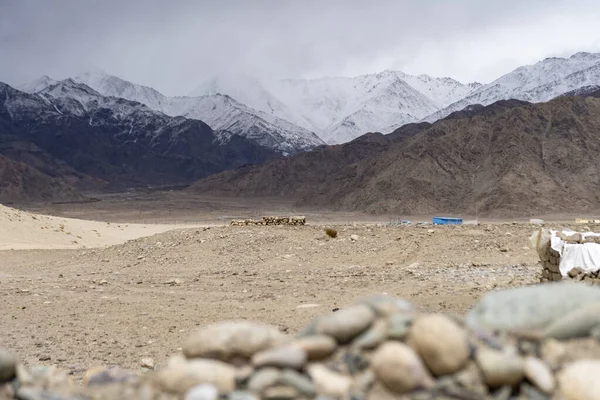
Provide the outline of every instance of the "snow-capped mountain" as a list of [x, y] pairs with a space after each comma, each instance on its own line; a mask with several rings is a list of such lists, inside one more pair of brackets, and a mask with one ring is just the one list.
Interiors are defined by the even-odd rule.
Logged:
[[327, 128], [323, 134], [323, 139], [330, 143], [343, 143], [351, 140], [367, 132], [380, 131], [388, 133], [405, 124], [420, 119], [422, 115], [426, 115], [437, 108], [434, 103], [395, 74], [380, 74], [372, 76], [365, 76], [361, 83], [368, 93], [358, 102], [351, 104], [345, 109], [344, 114], [351, 112], [340, 121]]
[[[254, 99], [265, 99], [264, 102], [256, 101], [263, 108], [271, 107], [269, 113], [256, 108], [252, 108], [220, 93], [215, 85], [205, 88], [206, 94], [200, 96], [178, 97], [168, 97], [153, 89], [145, 86], [135, 84], [99, 71], [92, 71], [79, 76], [74, 80], [84, 83], [104, 95], [124, 98], [144, 104], [153, 109], [171, 116], [182, 116], [202, 120], [215, 130], [226, 130], [232, 133], [250, 138], [265, 146], [286, 154], [309, 150], [324, 143], [316, 134], [283, 118], [276, 116], [285, 114], [285, 105], [277, 103], [276, 98], [270, 98], [268, 92], [260, 93]], [[252, 89], [248, 89], [245, 93], [250, 93]]]
[[25, 93], [0, 82], [0, 123], [4, 137], [0, 153], [57, 177], [62, 177], [64, 170], [72, 175], [74, 171], [92, 178], [85, 180], [89, 183], [95, 179], [115, 185], [146, 184], [152, 183], [167, 184], [192, 181], [228, 169], [261, 162], [279, 156], [277, 152], [258, 143], [254, 140], [228, 132], [216, 132], [203, 122], [196, 119], [167, 116], [140, 103], [120, 98], [104, 96], [86, 85], [69, 79], [53, 83], [35, 94]]
[[483, 84], [476, 82], [465, 84], [448, 77], [440, 78], [436, 78], [423, 74], [415, 76], [396, 71], [395, 73], [403, 80], [411, 86], [427, 97], [439, 107], [442, 108], [447, 106], [466, 96], [470, 93], [479, 88]]
[[45, 75], [33, 81], [17, 87], [18, 90], [28, 93], [34, 93], [40, 91], [53, 84], [58, 82]]
[[532, 102], [544, 102], [563, 94], [587, 86], [599, 85], [600, 81], [600, 54], [580, 52], [575, 54], [568, 58], [548, 58], [532, 65], [522, 66], [490, 83], [480, 87], [462, 99], [425, 118], [425, 120], [432, 122], [448, 115], [452, 112], [460, 110], [469, 105], [476, 104], [488, 105], [499, 100], [514, 99]]
[[398, 71], [385, 71], [380, 73], [364, 75], [353, 78], [324, 78], [308, 80], [285, 80], [272, 84], [273, 92], [287, 104], [311, 123], [311, 128], [329, 143], [342, 143], [353, 139], [369, 131], [379, 131], [388, 133], [405, 123], [416, 121], [463, 97], [480, 85], [478, 83], [466, 85], [449, 78], [433, 78], [426, 75], [414, 76]]
[[169, 115], [179, 115], [204, 121], [215, 130], [236, 133], [256, 141], [263, 146], [280, 151], [285, 155], [311, 149], [325, 143], [317, 135], [299, 126], [270, 114], [250, 108], [227, 95], [215, 94], [206, 96], [190, 97], [175, 97], [170, 99]]
[[[578, 53], [568, 58], [548, 58], [533, 65], [523, 66], [488, 84], [473, 83], [465, 84], [450, 78], [436, 78], [425, 75], [414, 76], [398, 71], [386, 71], [349, 78], [337, 77], [313, 79], [292, 79], [272, 81], [260, 81], [243, 74], [228, 74], [204, 80], [188, 97], [167, 97], [152, 88], [132, 83], [96, 70], [77, 76], [74, 81], [84, 83], [103, 95], [118, 97], [139, 102], [171, 116], [184, 116], [201, 119], [217, 130], [226, 130], [255, 140], [284, 154], [312, 149], [326, 142], [331, 144], [347, 142], [370, 131], [388, 133], [406, 123], [421, 121], [432, 122], [474, 104], [488, 105], [499, 100], [515, 99], [533, 102], [542, 102], [582, 88], [600, 86], [600, 54]], [[34, 94], [56, 82], [46, 76], [22, 88]]]
[[145, 86], [132, 83], [112, 75], [107, 74], [100, 70], [95, 69], [86, 72], [72, 79], [86, 85], [105, 96], [116, 97], [138, 102], [146, 105], [152, 109], [168, 114], [169, 103], [169, 99], [155, 89]]
[[215, 76], [201, 83], [189, 96], [204, 96], [220, 94], [228, 96], [245, 105], [250, 108], [270, 114], [301, 126], [309, 130], [313, 128], [310, 123], [306, 118], [295, 112], [267, 89], [267, 87], [258, 80], [245, 74], [237, 73], [238, 74], [230, 73], [231, 74]]
[[[389, 71], [350, 78], [326, 78], [310, 80], [287, 80], [272, 82], [262, 82], [243, 74], [231, 74], [209, 78], [197, 87], [188, 97], [167, 97], [152, 88], [132, 83], [98, 70], [92, 70], [73, 78], [75, 82], [84, 83], [105, 96], [118, 97], [142, 103], [153, 109], [172, 116], [185, 116], [203, 120], [216, 130], [230, 130], [234, 133], [252, 138], [283, 153], [291, 153], [308, 150], [324, 143], [321, 139], [331, 143], [343, 143], [370, 131], [390, 132], [403, 124], [419, 120], [460, 98], [474, 89], [478, 84], [465, 85], [450, 78], [433, 78], [426, 75], [414, 76], [397, 71]], [[42, 80], [26, 86], [28, 92], [38, 92], [54, 82]]]

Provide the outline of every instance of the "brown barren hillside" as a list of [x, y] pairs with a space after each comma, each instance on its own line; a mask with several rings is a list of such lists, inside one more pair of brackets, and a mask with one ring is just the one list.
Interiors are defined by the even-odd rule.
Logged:
[[[285, 159], [278, 159], [259, 165], [250, 165], [207, 177], [192, 186], [192, 190], [230, 195], [247, 194], [258, 196], [266, 195], [270, 196], [295, 197], [302, 193], [312, 193], [316, 185], [328, 186], [336, 184], [332, 180], [339, 171], [347, 166], [381, 152], [388, 146], [392, 139], [380, 133], [369, 133], [345, 144], [329, 146], [321, 146], [309, 152], [300, 153]], [[407, 135], [419, 131], [419, 127], [411, 125]], [[402, 140], [400, 133], [395, 140]]]
[[[494, 112], [476, 112], [471, 116], [444, 119], [404, 140], [384, 145], [382, 151], [375, 151], [365, 158], [349, 162], [341, 168], [329, 169], [320, 164], [305, 165], [305, 175], [313, 177], [309, 183], [305, 178], [296, 194], [301, 205], [323, 206], [347, 210], [360, 210], [372, 213], [389, 213], [416, 214], [438, 212], [450, 212], [474, 214], [476, 209], [483, 215], [525, 216], [540, 213], [590, 211], [600, 208], [600, 99], [589, 97], [562, 97], [546, 103], [534, 104], [505, 104]], [[293, 189], [298, 168], [296, 158], [289, 158], [273, 169], [273, 163], [236, 172], [227, 176], [221, 174], [199, 182], [193, 187], [198, 191], [211, 191], [226, 187], [238, 195], [281, 195], [276, 189], [285, 184]]]
[[11, 159], [0, 154], [0, 202], [5, 204], [41, 201], [81, 201], [87, 198], [80, 194], [76, 190], [61, 180], [51, 177], [28, 165]]

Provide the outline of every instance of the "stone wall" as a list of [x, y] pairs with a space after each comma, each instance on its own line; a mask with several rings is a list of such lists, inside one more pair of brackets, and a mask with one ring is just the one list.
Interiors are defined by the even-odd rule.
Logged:
[[232, 220], [230, 224], [232, 226], [249, 226], [253, 225], [256, 226], [279, 225], [298, 226], [306, 224], [306, 217], [302, 216], [281, 217], [277, 216], [263, 216], [261, 220], [254, 220], [250, 219], [242, 220]]
[[[246, 321], [229, 321], [202, 327], [191, 335], [179, 353], [163, 365], [155, 366], [153, 360], [142, 359], [141, 365], [144, 371], [128, 371], [117, 368], [92, 368], [84, 373], [82, 386], [76, 385], [68, 375], [54, 368], [26, 368], [7, 350], [0, 348], [0, 399], [59, 400], [124, 400], [135, 399], [164, 400], [355, 399], [359, 400], [400, 399], [414, 400], [455, 399], [471, 400], [500, 399], [600, 399], [600, 385], [596, 384], [600, 371], [600, 342], [594, 340], [600, 333], [589, 322], [600, 315], [600, 289], [580, 284], [563, 282], [488, 293], [466, 317], [421, 313], [405, 300], [378, 295], [367, 297], [340, 309], [317, 317], [295, 336], [285, 335], [277, 327]], [[548, 308], [547, 304], [553, 301], [560, 307]]]
[[[541, 282], [549, 282], [560, 281], [564, 279], [571, 279], [584, 282], [593, 285], [600, 285], [600, 271], [586, 272], [579, 268], [575, 268], [568, 272], [568, 276], [563, 277], [560, 271], [559, 266], [561, 261], [561, 257], [559, 253], [551, 248], [549, 239], [550, 235], [548, 230], [543, 231], [538, 232], [539, 240], [537, 244], [537, 250], [540, 257], [540, 261], [542, 268]], [[585, 243], [600, 243], [600, 237], [588, 237], [584, 239], [580, 233], [576, 233], [572, 235], [559, 234], [560, 238], [566, 243], [583, 245]]]
[[559, 269], [560, 259], [560, 254], [548, 246], [547, 253], [545, 260], [541, 260], [542, 268], [543, 266], [541, 282], [554, 281], [561, 281], [563, 278], [561, 274]]

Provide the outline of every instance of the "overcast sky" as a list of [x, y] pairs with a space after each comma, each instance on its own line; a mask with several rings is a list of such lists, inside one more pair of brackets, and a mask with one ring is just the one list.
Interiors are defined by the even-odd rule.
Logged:
[[567, 56], [579, 51], [600, 52], [600, 0], [0, 0], [0, 80], [16, 86], [45, 74], [58, 79], [78, 74], [93, 66], [134, 82], [153, 86], [167, 94], [185, 94], [213, 74], [240, 71], [259, 77], [292, 77], [351, 76], [393, 68], [414, 74], [426, 73], [435, 76], [449, 76], [464, 82], [475, 81], [486, 83], [523, 64], [529, 64], [551, 56]]

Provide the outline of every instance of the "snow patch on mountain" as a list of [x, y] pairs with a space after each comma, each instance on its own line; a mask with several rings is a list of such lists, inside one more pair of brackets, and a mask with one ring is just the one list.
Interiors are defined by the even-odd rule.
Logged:
[[570, 58], [548, 58], [532, 65], [522, 66], [486, 85], [480, 87], [464, 98], [439, 111], [435, 112], [423, 120], [432, 122], [472, 104], [488, 105], [499, 100], [515, 99], [533, 102], [544, 102], [564, 93], [586, 86], [590, 86], [600, 83], [600, 53], [575, 53]]
[[45, 75], [33, 81], [17, 87], [18, 90], [28, 93], [32, 94], [40, 91], [57, 82], [49, 77]]
[[272, 90], [286, 104], [310, 121], [313, 129], [328, 143], [342, 143], [353, 139], [369, 131], [391, 132], [390, 128], [398, 127], [408, 122], [416, 121], [463, 97], [478, 87], [477, 83], [466, 85], [449, 78], [433, 78], [426, 75], [414, 76], [398, 71], [384, 71], [380, 73], [363, 75], [352, 78], [323, 78], [307, 80], [296, 79], [292, 80], [285, 80], [272, 84]]
[[243, 132], [243, 136], [254, 140], [266, 147], [276, 149], [282, 152], [290, 154], [295, 152], [309, 150], [324, 143], [317, 135], [299, 126], [270, 114], [250, 108], [227, 95], [215, 94], [206, 96], [186, 97], [172, 97], [169, 112], [173, 115], [179, 115], [189, 118], [202, 120], [215, 130], [222, 130], [235, 133]]
[[308, 120], [296, 113], [268, 90], [266, 86], [257, 79], [241, 73], [215, 76], [201, 83], [190, 95], [194, 97], [220, 94], [227, 95], [250, 108], [270, 114], [309, 129], [313, 128]]
[[215, 90], [207, 95], [184, 97], [168, 97], [153, 89], [145, 86], [135, 84], [99, 71], [91, 71], [76, 77], [74, 81], [84, 83], [103, 95], [121, 98], [144, 104], [152, 109], [170, 116], [183, 116], [188, 118], [201, 120], [209, 125], [215, 131], [225, 129], [232, 133], [256, 140], [259, 144], [286, 154], [309, 150], [324, 143], [316, 134], [300, 126], [267, 112], [257, 110], [221, 94]]
[[435, 78], [424, 74], [417, 76], [406, 74], [398, 71], [394, 73], [399, 75], [404, 81], [434, 102], [440, 108], [445, 107], [463, 98], [483, 85], [477, 82], [465, 84], [448, 77], [440, 78]]
[[[243, 74], [227, 74], [206, 79], [187, 97], [168, 97], [149, 87], [135, 84], [95, 69], [75, 78], [74, 82], [84, 83], [103, 95], [126, 99], [144, 104], [153, 109], [171, 116], [184, 116], [205, 121], [215, 129], [231, 129], [232, 133], [253, 138], [282, 152], [291, 153], [310, 149], [324, 143], [344, 143], [368, 132], [388, 133], [407, 123], [419, 121], [434, 121], [473, 104], [489, 105], [499, 100], [515, 99], [533, 102], [542, 102], [579, 89], [600, 85], [600, 54], [578, 53], [568, 58], [548, 58], [535, 64], [520, 67], [488, 84], [473, 83], [465, 84], [448, 77], [436, 78], [426, 75], [413, 75], [391, 70], [349, 78], [342, 77], [261, 81]], [[30, 93], [38, 92], [56, 83], [51, 78], [44, 77], [23, 87]], [[264, 140], [258, 140], [261, 135], [265, 136]]]
[[367, 132], [380, 131], [384, 128], [392, 130], [382, 132], [389, 133], [400, 126], [419, 119], [437, 109], [436, 105], [425, 96], [394, 74], [389, 74], [385, 78], [380, 76], [365, 76], [361, 84], [367, 91], [362, 100], [348, 105], [344, 112], [345, 116], [342, 120], [327, 128], [323, 136], [327, 142], [333, 144], [347, 142]]
[[168, 114], [169, 102], [168, 98], [156, 90], [146, 86], [135, 84], [112, 75], [107, 74], [100, 70], [90, 70], [74, 78], [75, 82], [83, 83], [104, 95], [126, 99], [144, 104], [155, 110]]

